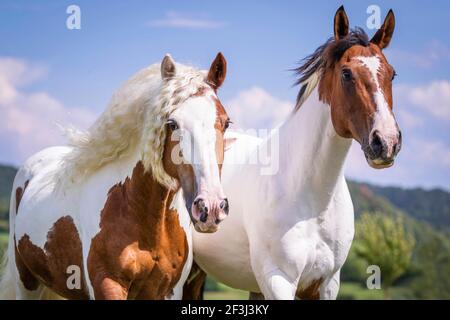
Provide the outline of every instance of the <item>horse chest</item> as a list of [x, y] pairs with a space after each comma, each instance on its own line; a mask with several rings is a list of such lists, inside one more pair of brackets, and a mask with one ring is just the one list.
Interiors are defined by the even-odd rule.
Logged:
[[337, 269], [340, 269], [345, 261], [353, 238], [353, 223], [348, 222], [344, 214], [334, 208], [332, 212], [327, 213], [327, 217], [321, 219], [317, 222], [316, 229], [317, 235], [314, 250], [314, 254], [311, 254], [314, 262], [312, 270], [316, 269], [323, 270], [322, 275], [327, 277], [335, 273]]
[[184, 252], [184, 248], [157, 242], [150, 244], [144, 240], [139, 240], [127, 246], [121, 253], [117, 253], [116, 257], [112, 257], [103, 267], [107, 272], [116, 271], [120, 279], [128, 284], [129, 289], [127, 299], [163, 299], [170, 295], [172, 290], [182, 271], [184, 264], [186, 252]]
[[317, 222], [311, 221], [299, 223], [293, 227], [281, 237], [282, 253], [278, 260], [285, 261], [291, 266], [295, 266], [295, 270], [292, 271], [294, 275], [298, 269], [302, 270], [300, 282], [309, 282], [315, 279], [321, 278], [331, 273], [334, 268], [335, 255], [332, 249], [334, 241], [327, 236], [324, 237], [322, 230], [318, 227]]
[[[308, 288], [318, 288], [323, 281], [331, 277], [344, 263], [351, 245], [353, 234], [353, 228], [352, 211], [348, 211], [345, 207], [333, 205], [319, 216], [294, 223], [288, 221], [283, 229], [288, 231], [283, 233], [280, 237], [281, 243], [280, 257], [278, 259], [281, 264], [285, 263], [287, 270], [291, 269], [293, 275], [298, 274], [299, 292], [304, 292], [303, 296], [307, 295], [312, 296], [312, 294], [308, 294]], [[314, 293], [318, 290], [312, 290]]]
[[151, 179], [136, 172], [135, 167], [132, 178], [128, 179], [122, 184], [115, 185], [109, 192], [108, 197], [101, 215], [100, 231], [92, 240], [88, 258], [88, 267], [89, 275], [96, 297], [102, 297], [101, 287], [105, 278], [111, 278], [122, 285], [127, 291], [126, 299], [163, 299], [170, 296], [173, 288], [180, 278], [189, 252], [187, 238], [184, 230], [180, 224], [177, 211], [172, 209], [168, 209], [165, 202], [154, 198], [165, 199], [160, 193], [159, 189], [144, 183]]

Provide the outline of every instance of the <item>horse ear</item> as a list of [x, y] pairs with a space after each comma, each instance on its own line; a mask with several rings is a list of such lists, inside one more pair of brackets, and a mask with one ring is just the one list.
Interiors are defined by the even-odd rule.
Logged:
[[372, 43], [376, 45], [380, 48], [382, 49], [386, 48], [389, 44], [392, 38], [395, 27], [395, 17], [393, 12], [391, 8], [388, 13], [383, 23], [383, 24], [370, 41]]
[[334, 34], [335, 40], [339, 40], [343, 38], [348, 35], [349, 31], [349, 21], [347, 15], [345, 11], [344, 6], [341, 6], [337, 11], [334, 18]]
[[161, 76], [164, 80], [172, 78], [176, 74], [176, 70], [175, 63], [170, 54], [166, 54], [161, 64]]
[[214, 60], [211, 65], [208, 74], [207, 78], [207, 82], [215, 89], [218, 89], [223, 83], [225, 79], [226, 75], [227, 67], [227, 63], [225, 58], [221, 52], [219, 52]]

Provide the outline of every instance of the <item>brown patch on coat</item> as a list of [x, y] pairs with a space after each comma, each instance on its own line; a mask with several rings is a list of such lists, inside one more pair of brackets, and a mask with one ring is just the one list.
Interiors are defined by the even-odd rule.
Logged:
[[18, 210], [21, 200], [26, 189], [29, 183], [29, 180], [25, 181], [23, 189], [22, 187], [18, 187], [16, 190], [15, 196], [16, 206], [16, 215], [18, 214]]
[[180, 224], [177, 211], [169, 208], [175, 193], [166, 189], [154, 180], [150, 171], [145, 172], [142, 162], [138, 162], [133, 170], [132, 177], [127, 179], [122, 183], [117, 184], [110, 189], [105, 205], [101, 213], [100, 227], [101, 231], [93, 238], [88, 257], [88, 271], [96, 299], [163, 299], [170, 295], [175, 285], [179, 281], [188, 253], [188, 245], [186, 235]]
[[[16, 263], [18, 267], [20, 277], [25, 287], [30, 290], [35, 290], [38, 286], [38, 280], [59, 295], [68, 299], [89, 299], [84, 278], [82, 254], [82, 246], [78, 231], [71, 216], [64, 216], [57, 220], [47, 235], [47, 240], [43, 249], [33, 244], [27, 234], [24, 234], [18, 242], [16, 249]], [[72, 275], [67, 273], [67, 268], [73, 265], [80, 267], [81, 285], [81, 289], [69, 289], [67, 285], [67, 279]]]
[[209, 86], [202, 86], [204, 87], [200, 87], [195, 94], [194, 94], [190, 97], [200, 97], [206, 95], [206, 93], [210, 91], [211, 90]]
[[183, 287], [183, 300], [204, 300], [204, 288], [206, 280], [207, 275], [194, 261], [192, 265], [190, 273], [186, 282]]
[[216, 155], [219, 167], [219, 176], [221, 173], [222, 166], [224, 159], [225, 145], [224, 140], [225, 142], [224, 135], [226, 130], [228, 126], [230, 120], [226, 112], [224, 107], [218, 98], [214, 98], [215, 103], [217, 112], [216, 123], [215, 121], [216, 139]]
[[[15, 263], [22, 283], [26, 289], [32, 291], [36, 290], [39, 286], [39, 282], [28, 269], [22, 260], [20, 256], [17, 248], [16, 237], [14, 236]], [[23, 186], [25, 187], [18, 187], [15, 192], [16, 212], [16, 216], [18, 213], [18, 209], [22, 199], [24, 193], [28, 185], [29, 181], [28, 179]]]
[[304, 288], [301, 288], [297, 289], [296, 296], [298, 299], [307, 300], [319, 300], [320, 298], [320, 287], [323, 281], [322, 279], [318, 279], [311, 282], [308, 287]]
[[39, 282], [37, 278], [32, 274], [23, 261], [18, 251], [17, 246], [16, 239], [14, 235], [14, 240], [15, 260], [15, 264], [17, 268], [19, 275], [19, 277], [24, 287], [28, 290], [32, 291], [36, 290], [39, 286]]

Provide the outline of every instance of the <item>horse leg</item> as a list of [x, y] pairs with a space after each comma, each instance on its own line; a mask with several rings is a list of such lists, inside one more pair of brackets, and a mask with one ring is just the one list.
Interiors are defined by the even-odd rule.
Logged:
[[272, 271], [265, 273], [259, 273], [263, 276], [258, 276], [258, 273], [259, 272], [255, 272], [256, 279], [261, 290], [262, 294], [266, 300], [294, 300], [295, 296], [296, 287], [296, 283], [290, 280], [288, 276], [279, 268], [272, 269]]
[[291, 281], [287, 275], [280, 269], [276, 269], [271, 272], [266, 276], [265, 285], [265, 291], [261, 287], [264, 297], [268, 300], [295, 300], [295, 293], [297, 285]]
[[340, 270], [338, 270], [334, 275], [322, 283], [321, 287], [320, 288], [320, 299], [329, 300], [335, 300], [337, 297], [339, 291], [340, 283]]
[[270, 255], [268, 255], [266, 250], [262, 250], [257, 244], [253, 246], [250, 242], [250, 251], [251, 265], [260, 290], [266, 300], [294, 300], [297, 286], [296, 280], [289, 277], [287, 273], [283, 271], [281, 267], [276, 263]]
[[183, 300], [204, 300], [204, 288], [206, 280], [206, 274], [194, 261], [192, 265], [190, 273], [183, 287]]

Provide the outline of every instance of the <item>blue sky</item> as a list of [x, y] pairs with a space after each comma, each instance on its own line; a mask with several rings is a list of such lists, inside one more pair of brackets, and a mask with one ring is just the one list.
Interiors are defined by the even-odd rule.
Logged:
[[[450, 1], [438, 1], [425, 4], [419, 1], [232, 1], [223, 2], [201, 1], [4, 1], [0, 2], [0, 128], [0, 162], [17, 165], [40, 148], [60, 142], [54, 121], [86, 126], [104, 109], [113, 91], [136, 71], [152, 63], [159, 62], [165, 53], [170, 52], [175, 60], [207, 68], [217, 52], [222, 51], [228, 60], [229, 70], [226, 83], [220, 93], [222, 99], [244, 126], [261, 126], [261, 121], [242, 110], [249, 104], [248, 111], [258, 109], [264, 116], [264, 125], [276, 123], [293, 103], [298, 89], [292, 86], [294, 79], [289, 69], [332, 35], [332, 20], [337, 7], [344, 4], [352, 26], [362, 26], [371, 36], [374, 31], [366, 29], [367, 7], [373, 4], [380, 6], [383, 19], [389, 8], [393, 8], [397, 23], [392, 44], [385, 54], [399, 75], [396, 79], [394, 92], [395, 110], [406, 141], [395, 168], [379, 171], [368, 168], [360, 151], [354, 147], [346, 170], [351, 177], [383, 184], [450, 188], [450, 36], [448, 25], [450, 18]], [[66, 9], [71, 3], [81, 7], [81, 30], [67, 30], [66, 25]]]

